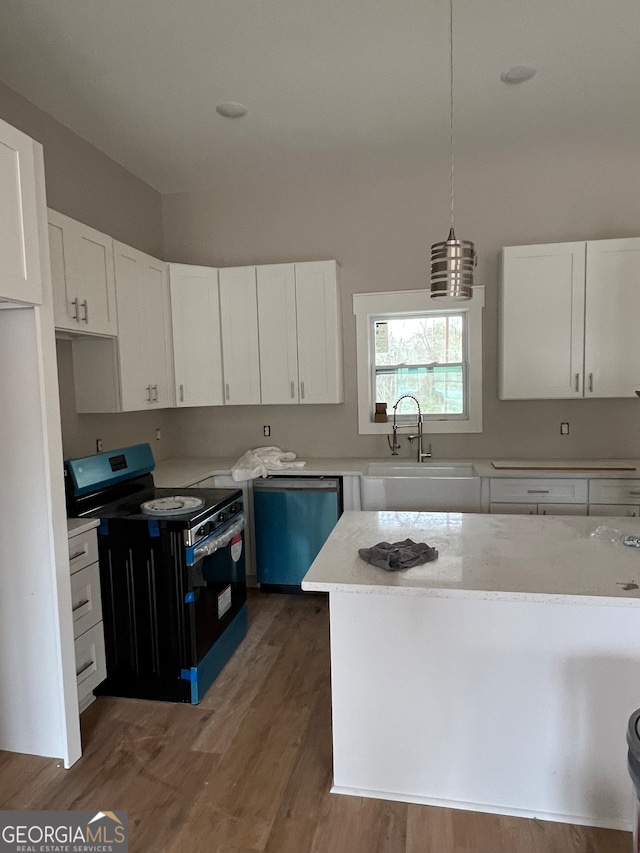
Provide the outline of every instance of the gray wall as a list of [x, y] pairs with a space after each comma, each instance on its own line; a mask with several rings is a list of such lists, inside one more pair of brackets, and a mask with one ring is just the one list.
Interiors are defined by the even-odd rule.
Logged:
[[[171, 416], [180, 437], [177, 449], [188, 454], [240, 454], [248, 447], [272, 443], [308, 456], [382, 456], [388, 453], [384, 438], [356, 434], [355, 328], [352, 293], [428, 287], [429, 244], [445, 238], [449, 225], [448, 162], [397, 162], [390, 156], [385, 161], [345, 163], [310, 161], [304, 170], [265, 175], [257, 171], [229, 175], [207, 191], [163, 196], [164, 255], [174, 261], [218, 266], [334, 258], [342, 265], [343, 323], [345, 355], [345, 404], [333, 406], [237, 407], [174, 411]], [[437, 436], [432, 440], [436, 457], [640, 457], [640, 400], [502, 401], [497, 400], [497, 305], [500, 247], [506, 245], [640, 235], [640, 172], [635, 144], [581, 141], [572, 145], [476, 155], [467, 153], [456, 158], [456, 230], [459, 238], [475, 240], [480, 254], [476, 282], [487, 286], [484, 319], [484, 432], [478, 435]], [[560, 437], [560, 421], [570, 422], [570, 436]], [[271, 439], [261, 437], [264, 423], [272, 426]]]
[[[48, 206], [154, 256], [162, 257], [162, 214], [160, 194], [134, 176], [94, 147], [0, 82], [0, 117], [43, 144]], [[58, 340], [57, 344], [64, 456], [80, 456], [95, 452], [95, 438], [102, 438], [105, 450], [131, 443], [146, 441], [151, 442], [157, 460], [173, 455], [167, 412], [122, 414], [118, 415], [77, 415], [75, 408], [70, 342]], [[155, 428], [160, 426], [164, 437], [159, 443], [155, 439]]]

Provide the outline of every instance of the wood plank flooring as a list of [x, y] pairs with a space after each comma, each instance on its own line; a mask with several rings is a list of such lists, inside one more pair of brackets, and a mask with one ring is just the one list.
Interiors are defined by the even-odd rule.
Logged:
[[262, 596], [254, 592], [250, 598], [250, 631], [244, 642], [199, 706], [191, 706], [101, 697], [82, 716], [84, 758], [68, 771], [56, 761], [0, 752], [0, 809], [123, 809], [129, 812], [130, 848], [133, 853], [201, 851], [205, 853], [630, 853], [631, 834], [530, 820], [329, 794], [331, 775], [331, 744], [328, 613], [324, 596]]

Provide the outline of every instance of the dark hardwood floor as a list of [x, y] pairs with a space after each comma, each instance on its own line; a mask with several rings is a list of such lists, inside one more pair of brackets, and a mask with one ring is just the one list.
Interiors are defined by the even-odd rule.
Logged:
[[69, 771], [53, 760], [0, 752], [0, 809], [123, 809], [129, 812], [130, 848], [133, 853], [203, 851], [207, 853], [509, 853], [631, 853], [631, 834], [531, 820], [329, 794], [331, 775], [330, 699], [327, 601], [321, 596], [262, 596], [250, 596], [250, 633], [200, 705], [192, 706], [101, 697], [82, 716], [84, 757]]

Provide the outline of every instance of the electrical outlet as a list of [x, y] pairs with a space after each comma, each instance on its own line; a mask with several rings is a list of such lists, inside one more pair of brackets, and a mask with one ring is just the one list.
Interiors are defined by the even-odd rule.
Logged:
[[569, 435], [569, 423], [567, 422], [562, 422], [560, 426], [560, 431], [561, 435]]
[[264, 425], [263, 428], [263, 436], [266, 437], [270, 437], [271, 433], [271, 429], [270, 425]]
[[96, 452], [99, 453], [103, 451], [103, 442], [101, 438], [97, 438], [96, 441]]
[[160, 428], [156, 428], [155, 435], [157, 441], [161, 440], [161, 432]]

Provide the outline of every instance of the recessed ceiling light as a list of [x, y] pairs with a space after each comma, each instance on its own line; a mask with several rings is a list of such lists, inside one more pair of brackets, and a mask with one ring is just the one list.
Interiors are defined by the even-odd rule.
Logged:
[[516, 84], [524, 82], [532, 78], [537, 73], [537, 69], [529, 66], [520, 65], [512, 67], [508, 70], [501, 73], [500, 78], [502, 82], [509, 84]]
[[216, 112], [222, 116], [229, 118], [239, 118], [245, 116], [248, 111], [247, 107], [240, 103], [234, 102], [224, 102], [216, 106]]

